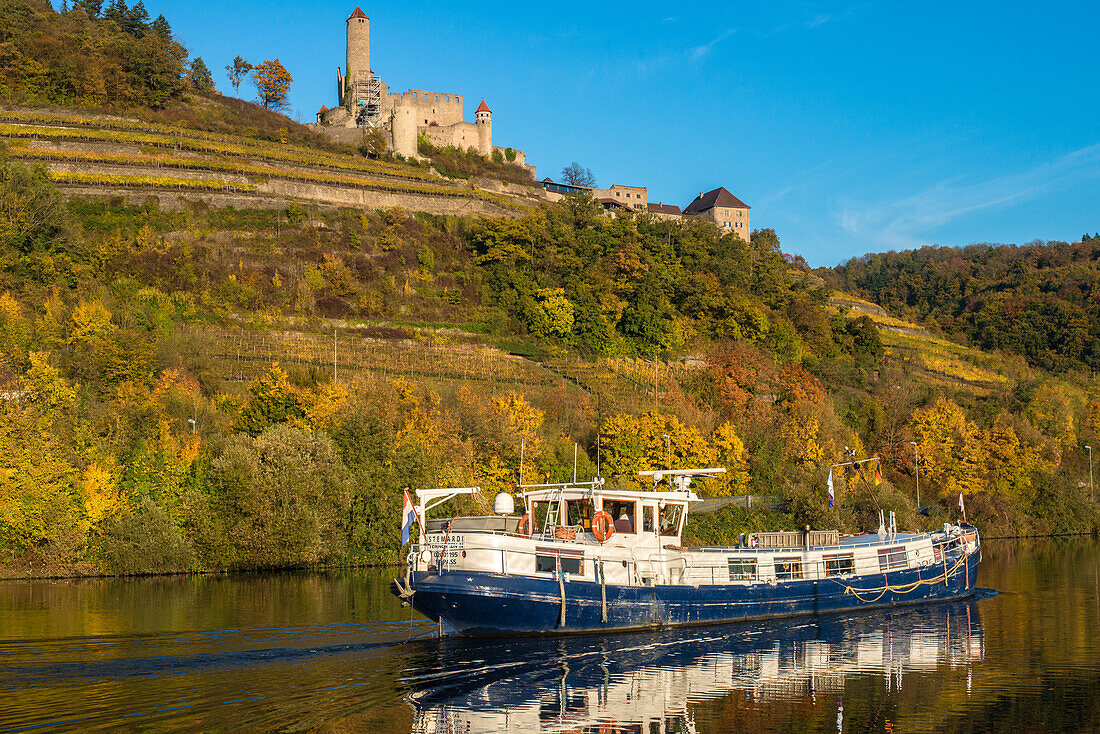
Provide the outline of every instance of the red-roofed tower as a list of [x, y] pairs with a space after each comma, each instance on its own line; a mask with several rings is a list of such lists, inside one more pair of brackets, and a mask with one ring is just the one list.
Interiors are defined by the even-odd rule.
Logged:
[[[358, 5], [347, 20], [346, 53], [346, 89], [349, 91], [354, 89], [357, 82], [364, 83], [371, 77], [369, 19]], [[350, 109], [354, 109], [355, 100], [351, 100]]]
[[483, 98], [475, 113], [475, 125], [477, 132], [479, 153], [484, 156], [489, 156], [492, 152], [493, 147], [492, 142], [492, 130], [491, 111]]

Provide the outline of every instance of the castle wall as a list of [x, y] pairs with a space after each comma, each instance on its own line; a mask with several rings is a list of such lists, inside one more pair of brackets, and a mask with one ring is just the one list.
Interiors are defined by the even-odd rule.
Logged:
[[[515, 159], [509, 162], [513, 163], [517, 165], [526, 166], [526, 156], [524, 151], [513, 148], [511, 149], [515, 155]], [[507, 155], [508, 146], [492, 146], [493, 151], [498, 151], [505, 157], [505, 161], [508, 162]]]
[[464, 151], [471, 147], [476, 149], [478, 145], [478, 134], [475, 123], [459, 122], [452, 125], [445, 126], [439, 125], [418, 125], [418, 132], [426, 134], [432, 144], [438, 147], [454, 146]]
[[404, 93], [390, 93], [386, 94], [387, 106], [394, 108], [405, 107], [414, 110], [417, 126], [425, 126], [434, 122], [441, 126], [447, 126], [462, 122], [463, 118], [462, 96], [456, 94], [432, 92], [421, 90], [411, 89]]

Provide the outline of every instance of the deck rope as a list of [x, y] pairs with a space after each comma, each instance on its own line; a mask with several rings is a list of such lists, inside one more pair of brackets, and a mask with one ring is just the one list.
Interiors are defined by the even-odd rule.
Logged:
[[[968, 577], [968, 555], [963, 555], [949, 570], [946, 566], [946, 556], [944, 560], [945, 571], [933, 578], [921, 579], [918, 572], [918, 580], [910, 583], [896, 586], [891, 586], [888, 581], [888, 577], [884, 574], [886, 581], [884, 586], [878, 587], [857, 589], [833, 578], [829, 579], [845, 589], [845, 595], [853, 595], [860, 601], [864, 603], [873, 603], [878, 601], [888, 592], [899, 594], [909, 594], [924, 586], [930, 586], [938, 583], [942, 579], [946, 586], [948, 577], [956, 575], [960, 565], [965, 565]], [[877, 596], [865, 598], [862, 594], [873, 594], [877, 592]]]

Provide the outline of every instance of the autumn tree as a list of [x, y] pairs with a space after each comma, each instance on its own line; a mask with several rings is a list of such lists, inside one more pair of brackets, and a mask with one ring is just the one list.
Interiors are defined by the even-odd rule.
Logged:
[[360, 147], [360, 151], [369, 158], [378, 158], [384, 155], [388, 148], [388, 141], [385, 132], [379, 128], [373, 128], [364, 135]]
[[253, 66], [242, 57], [238, 55], [233, 60], [233, 62], [225, 67], [228, 77], [235, 91], [235, 95], [239, 100], [239, 87], [243, 80], [251, 73]]
[[743, 441], [737, 434], [732, 424], [726, 422], [719, 426], [710, 437], [710, 443], [715, 452], [717, 465], [726, 468], [726, 474], [718, 477], [715, 483], [714, 495], [735, 495], [748, 493], [750, 479], [748, 457]]
[[[638, 484], [637, 471], [642, 470], [666, 469], [671, 459], [672, 468], [710, 466], [715, 460], [715, 450], [702, 436], [696, 428], [685, 424], [676, 417], [655, 412], [649, 412], [642, 415], [619, 414], [606, 419], [600, 429], [604, 457], [603, 470], [607, 476], [632, 484]], [[730, 441], [723, 447], [730, 451], [735, 451], [735, 446]]]
[[914, 411], [909, 424], [910, 430], [918, 445], [920, 474], [922, 480], [940, 488], [943, 497], [949, 498], [960, 493], [972, 493], [982, 489], [987, 457], [981, 433], [977, 426], [967, 418], [960, 407], [949, 399], [939, 397], [932, 406]]
[[292, 77], [278, 59], [263, 61], [252, 70], [252, 78], [258, 94], [257, 100], [263, 108], [273, 111], [281, 111], [290, 107], [288, 98]]
[[248, 388], [249, 398], [237, 417], [235, 423], [236, 429], [256, 437], [269, 426], [302, 419], [306, 412], [299, 391], [290, 384], [287, 373], [276, 363], [270, 367], [267, 372], [251, 382]]
[[589, 187], [595, 187], [596, 181], [591, 169], [584, 167], [575, 161], [562, 168], [561, 174], [563, 182], [576, 186]]

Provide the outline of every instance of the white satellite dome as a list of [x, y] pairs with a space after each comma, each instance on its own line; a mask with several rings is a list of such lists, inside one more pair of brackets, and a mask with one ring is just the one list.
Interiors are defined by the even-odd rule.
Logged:
[[512, 496], [504, 491], [496, 495], [494, 501], [494, 513], [500, 515], [511, 515], [514, 511], [514, 500]]

